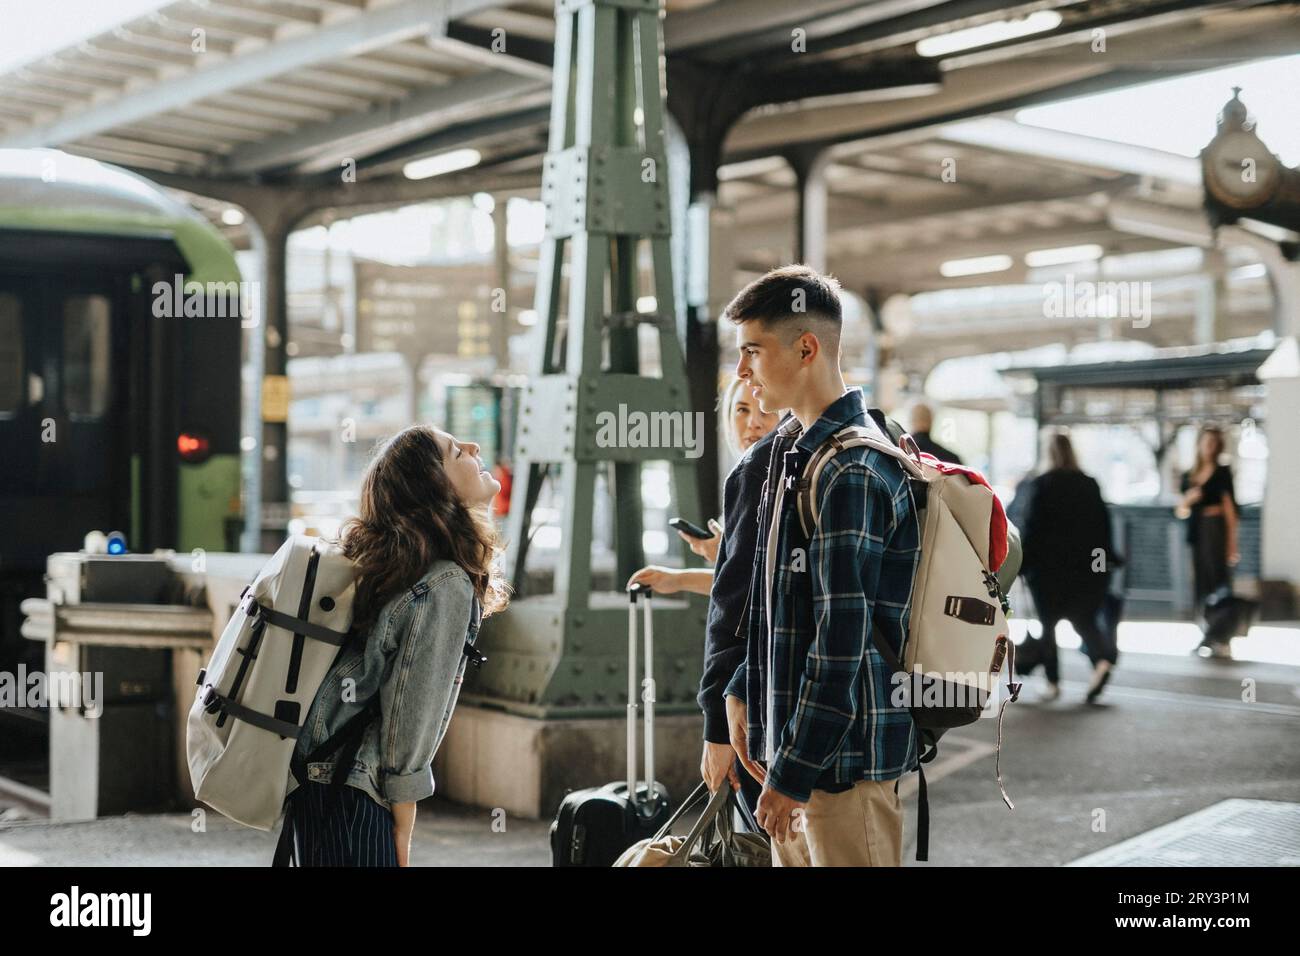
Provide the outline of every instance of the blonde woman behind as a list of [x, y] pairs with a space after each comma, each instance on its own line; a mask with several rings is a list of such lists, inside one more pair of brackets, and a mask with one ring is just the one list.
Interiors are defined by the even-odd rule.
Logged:
[[770, 458], [770, 448], [781, 414], [764, 413], [745, 382], [736, 378], [721, 397], [721, 412], [728, 426], [724, 431], [729, 447], [740, 458], [725, 479], [723, 494], [723, 525], [710, 521], [714, 536], [704, 540], [685, 538], [691, 549], [714, 564], [714, 568], [678, 570], [652, 566], [636, 572], [629, 583], [644, 582], [657, 591], [669, 593], [682, 589], [710, 595], [703, 647], [703, 671], [697, 699], [705, 719], [701, 775], [713, 792], [726, 781], [737, 790], [752, 814], [761, 789], [755, 780], [742, 770], [730, 743], [723, 689], [746, 654], [744, 639], [738, 636], [745, 613], [756, 546], [757, 510]]
[[[727, 427], [724, 432], [727, 444], [734, 457], [739, 459], [752, 447], [773, 430], [780, 419], [780, 413], [764, 413], [743, 381], [737, 378], [730, 383], [720, 398], [720, 408]], [[658, 594], [672, 594], [683, 590], [708, 596], [711, 592], [716, 568], [696, 569], [677, 569], [651, 565], [636, 571], [628, 581], [628, 586], [639, 583], [646, 585]], [[723, 525], [711, 517], [707, 525], [714, 535], [705, 539], [697, 538], [680, 531], [676, 532], [693, 552], [715, 566], [718, 562], [719, 545], [723, 536]], [[724, 521], [728, 523], [738, 518], [728, 512], [724, 499]]]

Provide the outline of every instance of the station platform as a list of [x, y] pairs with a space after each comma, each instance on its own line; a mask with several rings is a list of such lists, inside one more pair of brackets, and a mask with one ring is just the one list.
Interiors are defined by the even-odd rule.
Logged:
[[[1277, 834], [1295, 833], [1300, 805], [1300, 763], [1293, 744], [1300, 717], [1300, 625], [1259, 625], [1233, 643], [1233, 661], [1192, 656], [1198, 633], [1190, 624], [1127, 621], [1121, 628], [1121, 661], [1100, 703], [1084, 704], [1088, 662], [1071, 648], [1069, 628], [1061, 627], [1062, 694], [1057, 701], [1041, 703], [1042, 676], [1030, 675], [1020, 701], [1009, 708], [1004, 727], [1001, 773], [1016, 809], [1004, 806], [995, 781], [996, 721], [983, 720], [945, 735], [939, 758], [927, 770], [931, 811], [930, 862], [915, 863], [915, 777], [904, 779], [906, 866], [1180, 865], [1189, 861], [1207, 865], [1300, 865], [1300, 847]], [[98, 865], [111, 866], [268, 866], [277, 836], [239, 827], [209, 812], [206, 833], [193, 833], [190, 813], [117, 816], [84, 823], [52, 824], [0, 791], [0, 866]], [[417, 818], [412, 866], [549, 866], [548, 822], [506, 812], [504, 833], [492, 824], [503, 815], [434, 798], [422, 804]]]

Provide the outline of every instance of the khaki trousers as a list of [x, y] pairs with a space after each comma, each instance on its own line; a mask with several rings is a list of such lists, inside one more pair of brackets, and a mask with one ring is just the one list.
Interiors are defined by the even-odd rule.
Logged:
[[795, 828], [784, 843], [771, 842], [773, 866], [901, 866], [903, 818], [901, 802], [894, 790], [896, 780], [878, 781], [862, 780], [849, 790], [839, 793], [814, 790], [808, 804], [796, 818]]

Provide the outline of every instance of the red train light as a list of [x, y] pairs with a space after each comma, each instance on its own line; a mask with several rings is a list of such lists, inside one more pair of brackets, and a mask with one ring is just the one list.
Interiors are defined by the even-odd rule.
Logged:
[[210, 451], [210, 442], [206, 436], [198, 433], [183, 432], [178, 436], [177, 443], [178, 452], [182, 460], [189, 463], [201, 463], [208, 458]]

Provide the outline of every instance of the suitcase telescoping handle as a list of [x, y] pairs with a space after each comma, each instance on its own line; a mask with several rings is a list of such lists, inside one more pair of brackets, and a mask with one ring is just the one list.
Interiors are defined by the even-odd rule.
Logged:
[[651, 608], [651, 588], [642, 584], [634, 584], [629, 589], [628, 682], [627, 713], [627, 768], [629, 800], [635, 803], [637, 790], [635, 722], [637, 716], [636, 645], [636, 605], [639, 596], [644, 596], [644, 626], [645, 634], [643, 691], [641, 697], [645, 704], [644, 735], [645, 765], [648, 800], [652, 805], [656, 798], [654, 770], [654, 720], [655, 686], [653, 675], [653, 638]]

